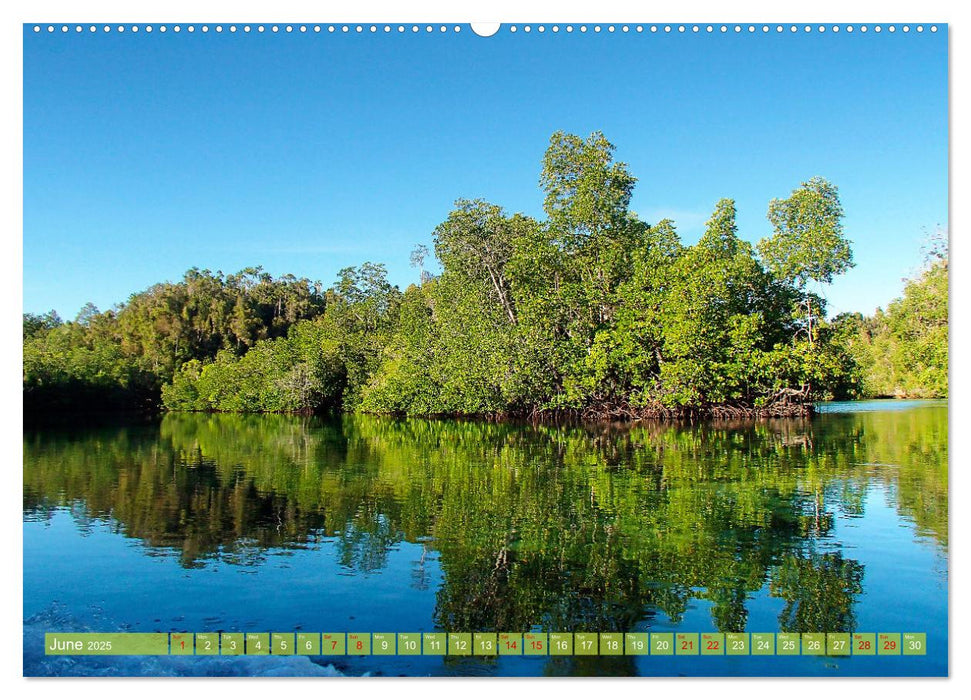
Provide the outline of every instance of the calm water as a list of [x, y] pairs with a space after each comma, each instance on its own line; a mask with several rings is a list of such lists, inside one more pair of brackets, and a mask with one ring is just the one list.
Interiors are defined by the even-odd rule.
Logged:
[[[947, 673], [948, 560], [947, 405], [935, 402], [865, 402], [830, 405], [814, 420], [694, 426], [543, 428], [482, 423], [346, 417], [337, 421], [283, 416], [169, 415], [154, 425], [24, 431], [24, 661], [26, 674], [183, 674], [562, 675], [939, 675]], [[926, 631], [927, 657], [829, 659], [814, 657], [640, 657], [580, 659], [389, 657], [295, 659], [45, 658], [41, 652], [44, 631], [529, 631]]]

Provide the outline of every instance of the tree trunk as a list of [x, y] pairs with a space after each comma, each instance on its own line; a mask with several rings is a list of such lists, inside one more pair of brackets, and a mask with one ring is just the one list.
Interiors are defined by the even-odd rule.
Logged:
[[806, 304], [807, 308], [808, 328], [809, 342], [811, 349], [814, 345], [813, 332], [813, 315], [811, 303], [811, 298], [807, 295]]

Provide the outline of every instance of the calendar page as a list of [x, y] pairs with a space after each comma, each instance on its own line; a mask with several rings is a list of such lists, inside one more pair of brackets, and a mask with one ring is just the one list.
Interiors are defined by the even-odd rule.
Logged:
[[243, 21], [163, 22], [86, 21], [82, 5], [67, 20], [23, 23], [23, 676], [552, 677], [940, 677], [949, 675], [949, 315], [949, 28], [947, 22], [409, 22]]

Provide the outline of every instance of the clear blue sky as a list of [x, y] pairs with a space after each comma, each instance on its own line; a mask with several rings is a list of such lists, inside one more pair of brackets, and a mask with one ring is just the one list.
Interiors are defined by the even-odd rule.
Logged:
[[70, 319], [87, 300], [105, 309], [160, 280], [177, 280], [192, 266], [232, 272], [253, 265], [331, 283], [340, 268], [370, 260], [387, 264], [392, 281], [403, 286], [418, 277], [407, 261], [414, 244], [431, 242], [431, 233], [458, 197], [489, 199], [513, 211], [542, 216], [539, 165], [552, 131], [604, 132], [639, 179], [631, 207], [649, 222], [671, 216], [686, 242], [695, 242], [717, 199], [731, 196], [738, 204], [740, 234], [752, 242], [768, 234], [767, 204], [817, 174], [839, 185], [858, 266], [826, 291], [833, 311], [872, 311], [901, 293], [903, 278], [917, 269], [922, 235], [948, 219], [947, 31], [917, 33], [643, 34], [501, 32], [490, 38], [456, 34], [200, 33], [36, 33], [24, 27], [24, 311], [55, 309]]

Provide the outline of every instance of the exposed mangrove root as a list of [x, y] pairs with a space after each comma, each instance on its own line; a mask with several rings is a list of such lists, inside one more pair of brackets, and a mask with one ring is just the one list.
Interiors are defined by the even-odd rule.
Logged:
[[552, 410], [536, 408], [530, 411], [526, 417], [535, 421], [630, 422], [646, 420], [677, 421], [693, 422], [707, 420], [747, 420], [751, 419], [808, 417], [814, 414], [814, 405], [808, 387], [798, 389], [786, 388], [778, 391], [759, 402], [734, 402], [671, 407], [656, 403], [644, 406], [633, 405], [625, 399], [612, 399], [597, 397], [587, 406], [581, 409], [564, 409]]

